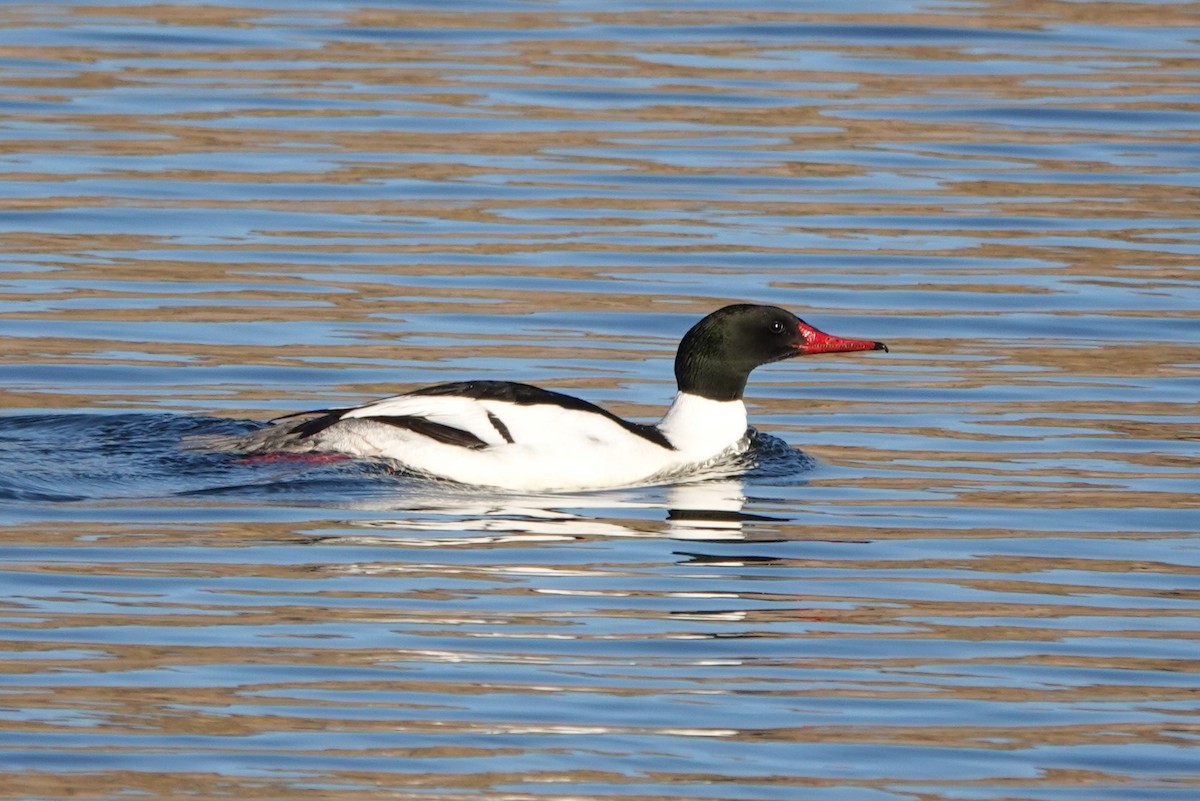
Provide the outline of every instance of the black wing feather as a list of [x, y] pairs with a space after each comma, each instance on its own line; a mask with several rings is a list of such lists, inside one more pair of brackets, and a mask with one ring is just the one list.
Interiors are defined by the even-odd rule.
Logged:
[[[655, 426], [627, 421], [603, 408], [579, 398], [530, 385], [516, 382], [482, 380], [443, 384], [417, 389], [407, 394], [422, 396], [457, 396], [480, 400], [492, 400], [522, 405], [550, 404], [566, 409], [598, 414], [616, 423], [630, 432], [669, 450], [676, 450], [660, 429]], [[501, 435], [507, 439], [506, 430], [501, 430]]]
[[[455, 396], [478, 400], [492, 400], [525, 406], [543, 404], [554, 405], [565, 409], [597, 414], [619, 425], [631, 433], [669, 450], [676, 449], [657, 426], [627, 421], [601, 407], [579, 398], [522, 383], [485, 380], [442, 384], [414, 390], [406, 394], [416, 396]], [[471, 432], [411, 415], [392, 416], [365, 416], [352, 419], [372, 420], [410, 430], [440, 442], [470, 449], [485, 449], [489, 444]], [[318, 410], [289, 414], [276, 418], [271, 422], [315, 415], [292, 428], [288, 433], [300, 438], [311, 437], [342, 421], [351, 408]], [[514, 440], [507, 427], [499, 417], [489, 412], [488, 419], [503, 439], [511, 444]]]
[[344, 408], [336, 409], [315, 410], [293, 413], [275, 418], [269, 422], [274, 424], [279, 421], [314, 415], [318, 415], [312, 419], [302, 422], [290, 429], [288, 434], [303, 438], [310, 437], [328, 428], [339, 421], [351, 409]]
[[409, 430], [443, 443], [476, 450], [488, 447], [488, 443], [471, 432], [416, 416], [401, 415], [403, 416], [375, 416], [356, 419], [369, 420]]

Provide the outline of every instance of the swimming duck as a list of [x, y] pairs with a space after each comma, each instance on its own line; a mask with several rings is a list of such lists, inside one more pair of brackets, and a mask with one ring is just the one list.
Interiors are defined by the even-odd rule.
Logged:
[[389, 461], [407, 472], [473, 485], [520, 491], [599, 489], [677, 480], [744, 453], [751, 443], [743, 396], [749, 374], [760, 365], [817, 353], [888, 350], [882, 342], [835, 337], [820, 331], [782, 308], [738, 303], [720, 309], [699, 320], [683, 337], [675, 358], [676, 395], [658, 424], [630, 422], [586, 400], [522, 383], [492, 380], [467, 381], [425, 387], [351, 408], [313, 410], [284, 416], [240, 439], [234, 447], [241, 452], [333, 454]]

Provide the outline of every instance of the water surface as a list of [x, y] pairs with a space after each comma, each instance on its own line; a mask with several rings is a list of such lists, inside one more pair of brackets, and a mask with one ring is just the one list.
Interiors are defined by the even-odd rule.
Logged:
[[[0, 577], [5, 588], [0, 636], [0, 798], [214, 797], [492, 799], [1189, 800], [1197, 796], [1200, 416], [1197, 10], [1195, 3], [900, 3], [819, 5], [618, 4], [7, 4], [0, 12]], [[354, 403], [436, 381], [503, 377], [574, 393], [638, 420], [655, 419], [671, 398], [673, 348], [695, 319], [729, 301], [784, 305], [830, 333], [887, 341], [892, 353], [832, 355], [769, 366], [755, 374], [747, 397], [755, 425], [804, 453], [802, 470], [756, 470], [741, 479], [595, 493], [517, 496], [413, 481], [364, 464], [251, 463], [179, 448], [190, 434], [236, 431], [286, 411]]]

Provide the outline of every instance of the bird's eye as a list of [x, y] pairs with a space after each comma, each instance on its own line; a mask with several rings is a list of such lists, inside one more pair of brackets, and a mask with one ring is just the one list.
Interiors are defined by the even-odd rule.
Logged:
[[771, 333], [776, 334], [781, 334], [785, 332], [785, 328], [784, 324], [780, 321], [777, 320], [772, 322], [769, 327]]

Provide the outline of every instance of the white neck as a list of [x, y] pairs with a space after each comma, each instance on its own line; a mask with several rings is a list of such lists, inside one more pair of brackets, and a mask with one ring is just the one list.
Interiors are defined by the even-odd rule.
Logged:
[[718, 401], [679, 391], [658, 426], [680, 453], [689, 458], [709, 458], [725, 451], [742, 440], [746, 433], [748, 425], [746, 409], [742, 400]]

